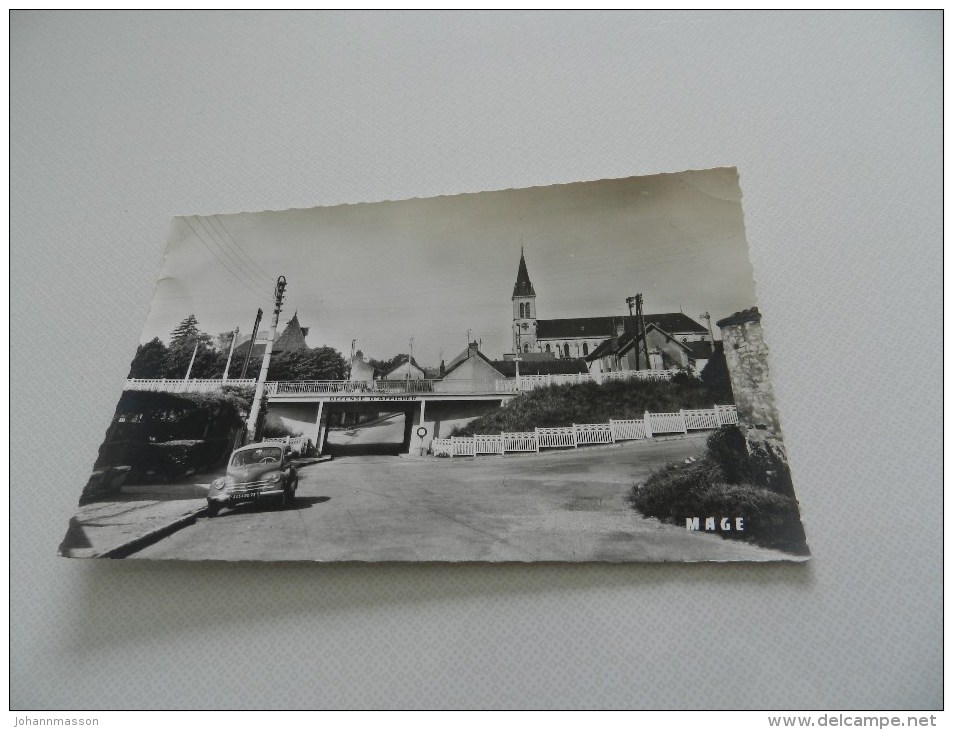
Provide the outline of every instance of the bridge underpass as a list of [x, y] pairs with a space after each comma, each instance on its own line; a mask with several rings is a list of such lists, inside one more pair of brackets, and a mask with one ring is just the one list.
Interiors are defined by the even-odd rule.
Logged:
[[[320, 452], [339, 455], [368, 454], [425, 453], [433, 438], [447, 437], [455, 427], [465, 425], [477, 417], [498, 408], [505, 400], [498, 395], [462, 396], [357, 396], [298, 394], [269, 396], [268, 415], [278, 418], [290, 430], [308, 436]], [[362, 426], [352, 429], [355, 435], [347, 437], [333, 429], [334, 414], [393, 415], [394, 419], [373, 429], [366, 429]]]

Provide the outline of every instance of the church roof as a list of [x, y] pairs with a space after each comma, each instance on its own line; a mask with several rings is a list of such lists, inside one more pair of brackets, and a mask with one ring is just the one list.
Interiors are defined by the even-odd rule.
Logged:
[[285, 329], [275, 343], [274, 352], [291, 351], [295, 351], [309, 348], [304, 338], [306, 333], [300, 325], [297, 316], [296, 311]]
[[521, 249], [521, 254], [516, 282], [514, 286], [513, 297], [535, 296], [535, 292], [529, 277], [524, 255]]
[[537, 319], [537, 339], [578, 338], [576, 337], [592, 338], [609, 337], [615, 334], [615, 322], [621, 319], [621, 317], [604, 317], [571, 318], [557, 319]]
[[[296, 312], [283, 332], [276, 338], [273, 348], [273, 353], [303, 350], [309, 349], [305, 339], [307, 328], [301, 328]], [[260, 341], [253, 343], [249, 339], [235, 347], [234, 354], [244, 356], [251, 346], [253, 357], [261, 357], [264, 353], [266, 344]]]
[[[537, 320], [537, 339], [590, 338], [611, 337], [615, 335], [617, 324], [622, 322], [625, 332], [635, 331], [635, 318], [627, 316], [596, 317]], [[646, 327], [652, 324], [667, 332], [678, 333], [708, 333], [706, 328], [681, 312], [675, 313], [643, 314]]]

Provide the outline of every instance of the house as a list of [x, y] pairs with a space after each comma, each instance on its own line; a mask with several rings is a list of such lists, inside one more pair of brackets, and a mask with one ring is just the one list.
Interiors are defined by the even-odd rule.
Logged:
[[[586, 358], [607, 339], [618, 336], [620, 332], [635, 332], [635, 317], [621, 315], [614, 316], [552, 319], [538, 319], [536, 309], [535, 290], [529, 277], [524, 254], [521, 250], [517, 278], [511, 299], [513, 316], [512, 329], [513, 352], [522, 357], [550, 353], [556, 358]], [[707, 342], [711, 340], [711, 335], [705, 327], [683, 313], [643, 314], [646, 329], [653, 324], [682, 343]]]
[[480, 350], [477, 342], [471, 342], [468, 347], [446, 365], [442, 381], [468, 380], [473, 381], [503, 380], [506, 376], [496, 367], [496, 363], [489, 360]]
[[424, 369], [411, 357], [407, 355], [400, 355], [393, 366], [381, 376], [383, 380], [405, 380], [409, 379], [414, 380], [424, 379], [426, 376]]
[[[650, 369], [680, 369], [698, 374], [712, 357], [712, 344], [706, 340], [687, 341], [665, 330], [646, 316], [646, 328], [643, 347], [643, 337], [631, 330], [627, 331], [624, 326], [619, 326], [616, 335], [605, 340], [585, 358], [593, 375], [608, 372]], [[646, 349], [648, 353], [648, 363], [645, 358]]]

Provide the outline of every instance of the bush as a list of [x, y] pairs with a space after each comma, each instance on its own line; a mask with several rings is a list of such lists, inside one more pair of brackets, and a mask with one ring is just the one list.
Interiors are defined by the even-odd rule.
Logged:
[[711, 408], [717, 401], [702, 381], [680, 372], [668, 381], [614, 381], [601, 384], [593, 382], [537, 388], [512, 399], [505, 405], [472, 421], [468, 425], [454, 429], [450, 436], [468, 436], [477, 433], [499, 433], [503, 431], [525, 431], [540, 427], [553, 427], [568, 426], [574, 423], [606, 423], [610, 419], [641, 419], [646, 411], [669, 412], [682, 409]]
[[764, 546], [800, 554], [807, 554], [806, 541], [793, 488], [785, 490], [785, 486], [790, 487], [790, 475], [783, 460], [769, 452], [769, 446], [758, 445], [753, 456], [749, 456], [746, 440], [738, 426], [724, 426], [707, 437], [707, 454], [697, 461], [686, 464], [669, 464], [651, 475], [644, 484], [633, 486], [628, 498], [629, 504], [646, 516], [683, 526], [687, 517], [744, 518], [744, 531], [718, 532], [722, 537], [750, 541]]
[[223, 438], [213, 440], [180, 440], [149, 444], [146, 450], [146, 457], [150, 471], [154, 472], [156, 476], [166, 480], [174, 480], [211, 466], [219, 460], [227, 446]]
[[717, 518], [744, 517], [744, 531], [718, 532], [722, 537], [751, 541], [767, 547], [798, 553], [806, 552], [805, 540], [796, 500], [750, 483], [731, 484], [724, 481], [721, 469], [709, 458], [687, 465], [672, 465], [652, 475], [644, 485], [634, 487], [629, 497], [630, 504], [646, 516], [683, 526], [687, 518], [713, 516]]
[[751, 472], [746, 441], [739, 427], [735, 425], [723, 426], [709, 435], [706, 442], [708, 456], [723, 470], [726, 480], [733, 483], [750, 480]]

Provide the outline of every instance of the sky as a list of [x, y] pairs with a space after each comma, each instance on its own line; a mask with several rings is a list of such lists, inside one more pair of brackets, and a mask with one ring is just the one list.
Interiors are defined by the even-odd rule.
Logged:
[[715, 320], [756, 305], [754, 283], [744, 231], [739, 182], [735, 168], [718, 169], [429, 198], [250, 213], [174, 218], [159, 279], [141, 342], [157, 337], [168, 343], [169, 333], [184, 317], [195, 313], [200, 329], [214, 336], [237, 326], [246, 337], [251, 332], [257, 308], [264, 309], [262, 332], [272, 320], [274, 283], [280, 274], [288, 279], [279, 332], [296, 311], [302, 327], [309, 327], [309, 346], [330, 345], [348, 356], [352, 339], [368, 357], [384, 358], [409, 351], [412, 336], [414, 356], [424, 366], [451, 359], [467, 346], [467, 330], [492, 360], [511, 350], [512, 294], [522, 245], [540, 319], [627, 314], [626, 297], [642, 292], [645, 314], [682, 311], [695, 319], [707, 310]]

